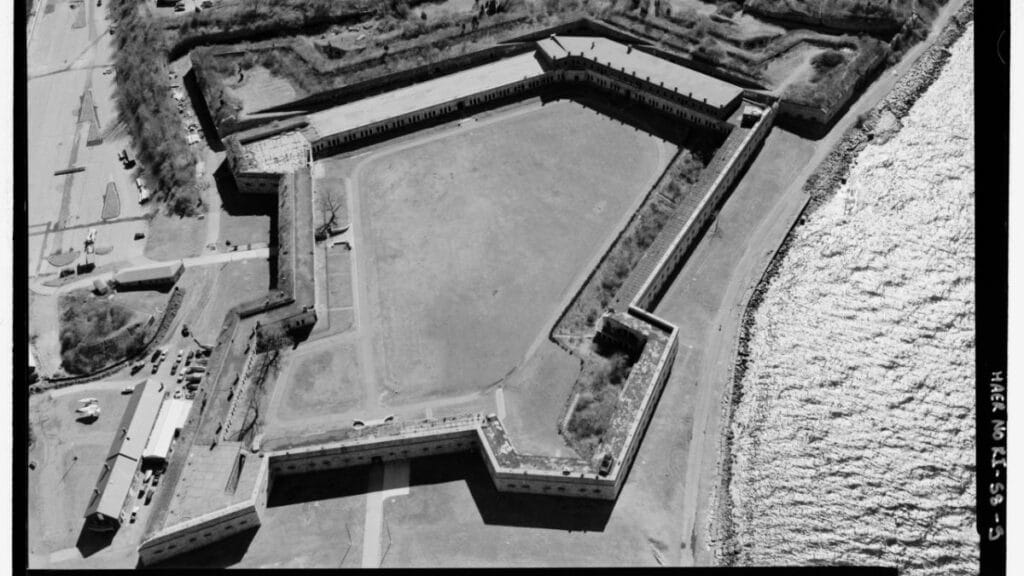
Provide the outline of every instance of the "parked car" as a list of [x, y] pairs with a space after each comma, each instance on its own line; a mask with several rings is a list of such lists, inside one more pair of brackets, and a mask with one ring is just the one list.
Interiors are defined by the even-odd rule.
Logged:
[[133, 509], [131, 513], [129, 521], [130, 523], [134, 523], [136, 521], [138, 513], [140, 509], [140, 506], [136, 505]]
[[612, 454], [606, 453], [603, 458], [600, 465], [599, 470], [599, 476], [607, 476], [610, 472], [612, 468], [614, 461]]
[[137, 373], [142, 370], [145, 366], [145, 361], [143, 360], [144, 361], [139, 361], [133, 364], [131, 370], [131, 374], [133, 375]]
[[146, 492], [144, 504], [148, 506], [151, 502], [155, 491], [152, 487]]
[[151, 374], [156, 374], [159, 368], [159, 363], [154, 363], [151, 370]]
[[121, 389], [122, 394], [130, 394], [134, 392], [135, 385], [128, 385], [124, 387]]
[[139, 195], [139, 202], [140, 204], [144, 203], [149, 200], [150, 196], [150, 192], [143, 181], [141, 177], [136, 177], [136, 183]]
[[141, 240], [145, 238], [146, 234], [143, 232], [136, 232], [134, 235], [134, 240]]

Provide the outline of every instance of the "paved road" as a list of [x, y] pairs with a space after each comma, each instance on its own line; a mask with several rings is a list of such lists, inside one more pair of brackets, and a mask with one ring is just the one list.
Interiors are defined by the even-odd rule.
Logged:
[[[269, 248], [256, 248], [248, 250], [217, 253], [182, 259], [181, 261], [186, 268], [255, 259], [267, 259], [271, 256]], [[58, 287], [46, 286], [40, 281], [30, 283], [30, 290], [36, 294], [45, 295], [52, 295], [76, 289], [91, 287], [96, 279], [108, 281], [114, 276], [115, 272], [107, 272], [101, 274], [91, 275], [68, 283]], [[166, 262], [152, 260], [144, 256], [139, 256], [123, 263], [122, 268], [140, 266], [161, 264]]]
[[[28, 97], [28, 124], [31, 135], [28, 152], [28, 213], [30, 228], [36, 233], [29, 236], [29, 276], [55, 271], [44, 258], [56, 250], [80, 249], [90, 226], [99, 230], [98, 244], [114, 246], [114, 252], [96, 256], [94, 261], [100, 266], [142, 254], [144, 242], [134, 241], [134, 233], [146, 230], [146, 223], [138, 221], [146, 209], [132, 200], [134, 172], [123, 169], [117, 158], [118, 151], [129, 146], [125, 131], [118, 128], [118, 118], [113, 99], [114, 74], [104, 74], [112, 62], [113, 44], [107, 31], [106, 7], [97, 7], [94, 2], [84, 2], [73, 9], [66, 3], [58, 3], [49, 15], [41, 4], [30, 24], [27, 49]], [[83, 136], [89, 124], [79, 122], [78, 110], [85, 90], [91, 91], [101, 130], [106, 135], [102, 144], [89, 146]], [[101, 221], [103, 195], [109, 182], [115, 183], [121, 195], [121, 217], [111, 221]], [[54, 177], [54, 172], [74, 164], [85, 168], [84, 172]], [[73, 26], [79, 13], [84, 13], [86, 26], [79, 28]]]
[[409, 495], [409, 482], [410, 462], [406, 460], [375, 464], [370, 470], [367, 489], [361, 567], [366, 568], [376, 568], [381, 566], [389, 544], [389, 536], [385, 531], [383, 512], [384, 503], [390, 498]]

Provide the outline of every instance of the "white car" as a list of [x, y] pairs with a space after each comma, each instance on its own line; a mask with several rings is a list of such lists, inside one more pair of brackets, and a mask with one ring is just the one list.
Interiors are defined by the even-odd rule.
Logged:
[[90, 397], [91, 398], [84, 398], [79, 400], [80, 403], [86, 405], [94, 404], [98, 403], [98, 399]]
[[84, 417], [97, 417], [101, 414], [101, 410], [98, 404], [91, 404], [77, 409], [76, 412], [80, 414]]
[[138, 189], [139, 197], [139, 202], [140, 204], [144, 203], [149, 200], [150, 196], [150, 192], [149, 191], [140, 177], [136, 179], [136, 184]]
[[98, 231], [94, 228], [90, 228], [87, 235], [86, 243], [94, 243], [96, 238], [97, 232]]

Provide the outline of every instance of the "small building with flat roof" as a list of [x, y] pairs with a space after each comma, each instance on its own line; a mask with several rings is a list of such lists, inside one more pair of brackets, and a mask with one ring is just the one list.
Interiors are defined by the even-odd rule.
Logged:
[[170, 263], [130, 268], [117, 272], [113, 278], [118, 290], [122, 291], [131, 290], [170, 289], [175, 284], [185, 270], [182, 262]]
[[143, 451], [153, 429], [164, 395], [164, 385], [156, 380], [148, 379], [135, 386], [131, 397], [119, 424], [85, 513], [88, 527], [93, 530], [102, 531], [116, 530], [123, 521], [126, 502], [135, 484], [141, 464]]
[[305, 127], [308, 123], [304, 122], [287, 124], [284, 131], [267, 131], [233, 135], [225, 139], [226, 158], [233, 174], [240, 194], [277, 194], [281, 177], [285, 174], [298, 170], [312, 162], [312, 149], [308, 140], [296, 129]]

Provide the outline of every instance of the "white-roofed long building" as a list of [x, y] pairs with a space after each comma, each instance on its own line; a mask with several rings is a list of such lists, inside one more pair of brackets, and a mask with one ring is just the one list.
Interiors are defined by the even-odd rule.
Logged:
[[173, 442], [179, 431], [183, 428], [186, 421], [192, 404], [191, 400], [169, 399], [162, 404], [151, 434], [142, 454], [143, 459], [147, 464], [161, 465], [166, 462]]
[[164, 385], [157, 380], [147, 380], [136, 385], [116, 432], [85, 513], [88, 527], [95, 530], [116, 530], [122, 522], [126, 501], [134, 485], [141, 464], [143, 451], [154, 425], [164, 397]]

